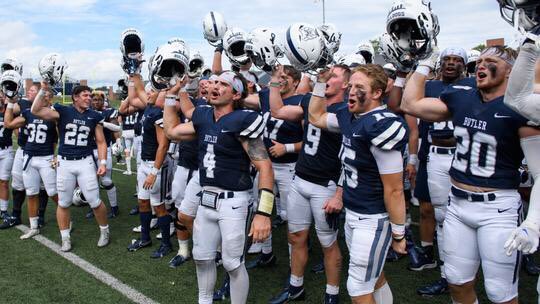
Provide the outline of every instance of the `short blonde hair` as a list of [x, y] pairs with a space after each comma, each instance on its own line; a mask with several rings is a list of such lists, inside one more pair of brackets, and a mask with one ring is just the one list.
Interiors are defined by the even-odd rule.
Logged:
[[367, 64], [365, 65], [360, 65], [354, 68], [352, 72], [353, 74], [359, 72], [365, 74], [370, 80], [370, 84], [372, 91], [380, 90], [384, 93], [386, 89], [387, 85], [388, 77], [384, 71], [384, 70], [380, 65], [372, 64]]

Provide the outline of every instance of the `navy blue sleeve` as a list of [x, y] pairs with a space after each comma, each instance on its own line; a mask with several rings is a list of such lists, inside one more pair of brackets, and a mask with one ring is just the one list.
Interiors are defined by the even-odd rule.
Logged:
[[376, 120], [373, 116], [369, 118], [377, 121], [371, 124], [366, 124], [370, 127], [366, 131], [371, 144], [383, 150], [393, 150], [402, 151], [408, 140], [408, 131], [402, 120], [398, 117], [386, 117], [383, 119]]
[[241, 122], [240, 127], [238, 131], [238, 136], [242, 137], [253, 138], [251, 139], [257, 138], [261, 136], [265, 128], [265, 121], [261, 115], [254, 111], [248, 110], [243, 110], [241, 117]]
[[53, 106], [53, 109], [58, 112], [61, 117], [64, 114], [67, 107], [59, 103], [55, 103]]

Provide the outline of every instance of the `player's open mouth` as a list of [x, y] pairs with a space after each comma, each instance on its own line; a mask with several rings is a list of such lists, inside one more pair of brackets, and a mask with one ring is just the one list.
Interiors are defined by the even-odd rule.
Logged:
[[477, 72], [477, 78], [480, 80], [482, 80], [486, 78], [487, 76], [487, 74], [483, 72]]

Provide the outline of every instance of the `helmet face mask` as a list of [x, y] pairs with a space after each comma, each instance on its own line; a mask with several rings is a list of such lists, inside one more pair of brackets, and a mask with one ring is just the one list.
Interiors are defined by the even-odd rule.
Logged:
[[177, 81], [184, 78], [189, 69], [189, 52], [186, 45], [178, 44], [166, 44], [159, 47], [154, 55], [150, 60], [149, 69], [149, 77], [152, 87], [158, 91], [167, 89], [175, 85]]
[[540, 24], [540, 2], [533, 0], [498, 0], [500, 7], [500, 13], [502, 18], [511, 25], [518, 29], [523, 34], [531, 30]]
[[277, 62], [277, 57], [284, 55], [276, 44], [276, 36], [270, 29], [264, 28], [259, 28], [254, 30], [248, 35], [244, 48], [246, 54], [252, 63], [259, 68], [265, 71], [271, 71]]
[[22, 77], [14, 70], [8, 70], [3, 73], [2, 74], [0, 80], [0, 86], [2, 90], [2, 91], [6, 97], [11, 98], [15, 97], [18, 93], [21, 86], [22, 81]]
[[23, 71], [23, 65], [17, 59], [11, 58], [6, 58], [2, 63], [0, 67], [0, 73], [2, 73], [9, 70], [14, 70], [20, 74], [22, 77]]
[[248, 63], [250, 60], [245, 50], [245, 46], [247, 38], [246, 32], [239, 28], [235, 27], [228, 29], [223, 38], [223, 47], [225, 54], [233, 65], [239, 67]]
[[140, 58], [144, 52], [144, 45], [141, 34], [136, 29], [132, 28], [128, 28], [122, 32], [121, 37], [121, 41], [120, 48], [122, 53], [125, 58], [136, 59]]
[[195, 57], [195, 56], [190, 60], [189, 65], [188, 76], [191, 78], [201, 77], [202, 71], [204, 64], [204, 60], [199, 56]]

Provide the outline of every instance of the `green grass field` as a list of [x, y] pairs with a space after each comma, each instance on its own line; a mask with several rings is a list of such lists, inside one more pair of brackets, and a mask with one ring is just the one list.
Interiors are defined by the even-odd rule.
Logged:
[[[167, 266], [172, 254], [160, 260], [149, 259], [149, 255], [159, 244], [155, 238], [152, 248], [130, 253], [126, 248], [132, 239], [138, 236], [130, 230], [138, 224], [138, 216], [128, 216], [128, 211], [137, 202], [133, 196], [135, 176], [126, 176], [114, 170], [113, 178], [118, 189], [119, 203], [122, 214], [110, 222], [112, 237], [111, 244], [103, 249], [97, 249], [96, 244], [99, 233], [95, 221], [85, 219], [84, 214], [89, 210], [85, 207], [71, 207], [75, 230], [72, 234], [73, 252], [84, 259], [159, 303], [197, 303], [197, 286], [194, 262], [190, 261], [175, 270]], [[130, 301], [121, 294], [80, 269], [34, 240], [19, 241], [20, 231], [13, 228], [9, 230], [0, 231], [0, 263], [3, 273], [0, 277], [0, 293], [2, 297], [1, 303], [129, 303]], [[278, 257], [278, 264], [273, 268], [250, 271], [250, 286], [249, 303], [265, 303], [274, 295], [280, 291], [286, 275], [288, 263], [284, 225], [274, 233], [274, 247]], [[416, 295], [416, 287], [439, 278], [436, 269], [418, 273], [406, 270], [408, 259], [403, 257], [399, 262], [387, 264], [385, 270], [393, 292], [395, 303], [450, 303], [449, 297], [423, 298]], [[308, 296], [305, 303], [322, 303], [325, 283], [324, 275], [311, 273], [308, 268], [320, 261], [321, 253], [319, 245], [315, 245], [311, 253], [305, 279]], [[536, 278], [529, 276], [522, 272], [520, 285], [521, 303], [536, 303]], [[42, 230], [42, 234], [58, 244], [60, 238], [54, 215], [55, 206], [51, 202], [47, 211], [46, 225]], [[341, 289], [341, 302], [350, 303], [346, 289], [347, 258], [344, 262]], [[480, 304], [488, 302], [479, 283]], [[218, 274], [218, 286], [221, 281], [223, 270], [220, 266]], [[346, 249], [343, 239], [340, 239], [342, 250]], [[23, 223], [28, 225], [25, 209]], [[115, 164], [116, 168], [125, 169], [121, 165]], [[106, 195], [102, 191], [102, 197], [106, 202]], [[414, 216], [418, 210], [413, 207]], [[152, 232], [153, 238], [159, 232]]]

